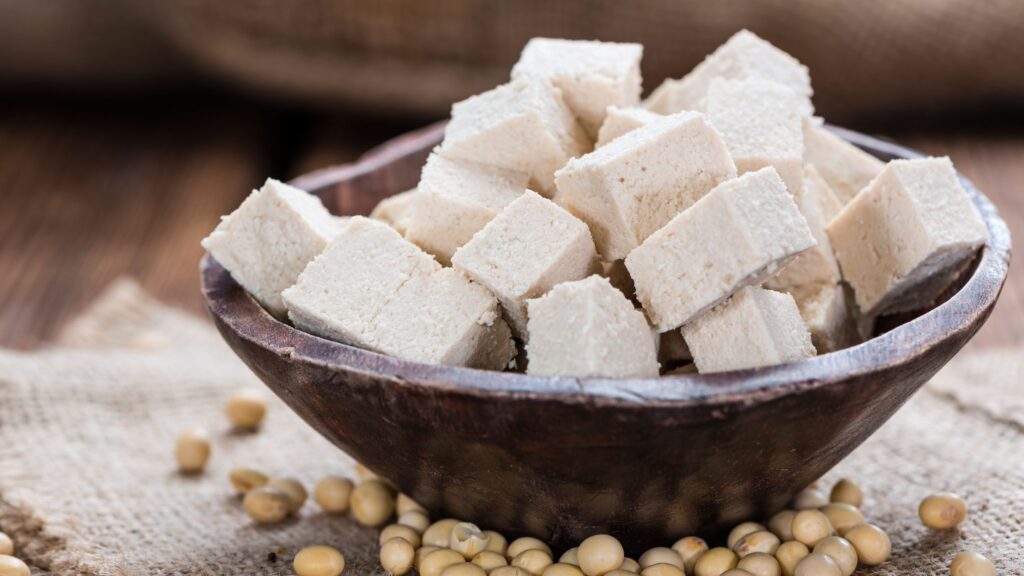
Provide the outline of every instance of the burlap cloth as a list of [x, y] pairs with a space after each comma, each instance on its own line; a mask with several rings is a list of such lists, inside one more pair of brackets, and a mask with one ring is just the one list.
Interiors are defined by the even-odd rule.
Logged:
[[[231, 353], [208, 323], [150, 300], [131, 282], [118, 282], [64, 332], [52, 347], [31, 353], [0, 351], [0, 528], [13, 536], [19, 554], [43, 574], [290, 574], [292, 554], [305, 544], [328, 543], [345, 551], [351, 575], [376, 574], [376, 531], [358, 527], [352, 520], [320, 514], [315, 503], [307, 503], [299, 519], [280, 526], [259, 528], [246, 519], [225, 478], [230, 467], [246, 464], [275, 473], [295, 475], [309, 485], [327, 473], [353, 475], [353, 462], [317, 435], [275, 398], [262, 432], [250, 435], [229, 432], [222, 413], [225, 398], [234, 389], [261, 384]], [[1024, 350], [996, 350], [959, 357], [920, 392], [887, 425], [824, 479], [827, 485], [841, 476], [857, 479], [865, 487], [867, 516], [890, 532], [894, 544], [893, 561], [866, 574], [946, 575], [951, 557], [960, 549], [979, 550], [995, 560], [1001, 575], [1024, 574], [1024, 397], [1019, 386], [1024, 374]], [[938, 490], [954, 490], [966, 497], [972, 512], [960, 531], [929, 533], [916, 518], [916, 505], [923, 496]], [[185, 478], [174, 471], [173, 447], [176, 434], [190, 425], [205, 425], [214, 434], [214, 453], [205, 476]]]

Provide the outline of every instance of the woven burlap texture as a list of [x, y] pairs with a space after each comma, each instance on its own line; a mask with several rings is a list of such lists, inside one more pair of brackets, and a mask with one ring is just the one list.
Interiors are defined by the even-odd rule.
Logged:
[[[346, 552], [350, 575], [382, 574], [376, 566], [376, 531], [360, 527], [348, 518], [325, 515], [310, 501], [296, 520], [275, 527], [256, 527], [245, 517], [225, 478], [230, 467], [247, 465], [299, 478], [309, 486], [326, 473], [354, 476], [353, 461], [324, 441], [275, 398], [263, 430], [253, 435], [230, 432], [222, 414], [225, 398], [237, 388], [261, 386], [221, 341], [209, 323], [150, 300], [132, 282], [118, 282], [62, 334], [54, 346], [34, 353], [0, 351], [0, 528], [14, 537], [18, 553], [38, 568], [37, 573], [125, 575], [162, 574], [291, 574], [291, 556], [302, 546], [318, 543], [332, 544]], [[951, 558], [959, 549], [979, 550], [994, 559], [1001, 575], [1024, 574], [1024, 398], [1019, 384], [1024, 378], [1024, 350], [993, 350], [959, 357], [919, 393], [887, 425], [824, 479], [826, 486], [841, 476], [856, 479], [864, 486], [866, 516], [889, 531], [894, 542], [893, 561], [863, 574], [946, 575]], [[942, 489], [964, 494], [972, 511], [960, 530], [940, 533], [925, 530], [915, 515], [921, 497]], [[182, 429], [195, 425], [207, 426], [214, 438], [214, 453], [205, 475], [184, 478], [174, 470], [173, 441]], [[283, 546], [275, 562], [268, 556]]]

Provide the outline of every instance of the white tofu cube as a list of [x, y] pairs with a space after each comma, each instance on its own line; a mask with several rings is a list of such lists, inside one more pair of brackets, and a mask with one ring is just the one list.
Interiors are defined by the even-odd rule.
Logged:
[[810, 119], [805, 119], [803, 126], [803, 132], [806, 155], [805, 160], [814, 166], [831, 188], [843, 206], [849, 202], [879, 174], [884, 166], [882, 161], [865, 152], [824, 128], [818, 125]]
[[260, 190], [252, 192], [236, 210], [222, 219], [214, 231], [202, 241], [202, 245], [231, 275], [244, 288], [273, 315], [283, 317], [286, 311], [280, 293], [294, 283], [306, 265], [322, 252], [339, 231], [338, 223], [329, 213], [316, 196], [273, 179], [268, 179]]
[[793, 297], [788, 294], [747, 286], [723, 303], [683, 327], [682, 332], [700, 374], [769, 366], [796, 361], [815, 356], [815, 351], [810, 334], [805, 326]]
[[441, 155], [449, 158], [466, 160], [529, 174], [534, 188], [550, 196], [554, 191], [553, 174], [571, 158], [587, 152], [590, 148], [590, 141], [563, 100], [561, 90], [546, 81], [522, 79], [503, 85], [453, 105], [451, 120], [447, 126], [444, 140], [439, 150]]
[[500, 316], [497, 300], [486, 290], [455, 271], [442, 268], [433, 258], [406, 240], [384, 223], [356, 216], [344, 231], [303, 271], [295, 285], [284, 291], [283, 296], [291, 320], [296, 327], [319, 336], [407, 360], [502, 370], [515, 354], [510, 331]]
[[786, 265], [798, 254], [815, 245], [815, 241], [802, 215], [774, 169], [770, 167], [724, 182], [652, 235], [626, 258], [626, 266], [636, 286], [637, 296], [655, 327], [662, 332], [681, 326], [719, 303], [741, 288], [760, 283]]
[[621, 108], [611, 105], [607, 110], [605, 119], [600, 128], [595, 148], [599, 148], [624, 134], [658, 119], [662, 116], [640, 107]]
[[907, 311], [927, 307], [953, 281], [976, 251], [988, 238], [987, 230], [958, 179], [950, 159], [946, 157], [891, 161], [874, 180], [851, 201], [826, 229], [844, 278], [853, 288], [857, 305], [862, 314], [870, 316], [885, 312]]
[[707, 95], [706, 115], [711, 124], [721, 133], [739, 173], [754, 171], [767, 166], [773, 166], [796, 199], [801, 195], [803, 186], [803, 164], [804, 148], [802, 132], [802, 97], [783, 84], [759, 78], [749, 78], [741, 80], [714, 79], [710, 84]]
[[433, 153], [424, 166], [418, 188], [419, 192], [407, 223], [406, 238], [433, 255], [443, 264], [448, 265], [455, 251], [469, 240], [507, 205], [525, 192], [529, 179], [526, 173], [500, 169], [462, 160], [451, 160]]
[[793, 294], [804, 322], [811, 335], [812, 342], [818, 353], [822, 354], [839, 350], [853, 345], [859, 342], [857, 325], [849, 309], [844, 289], [840, 284], [816, 286], [810, 291]]
[[820, 209], [826, 225], [839, 214], [844, 205], [839, 199], [830, 185], [828, 184], [814, 165], [807, 163], [804, 169], [804, 186], [805, 194], [811, 194], [817, 198]]
[[413, 207], [418, 196], [417, 187], [386, 198], [380, 201], [371, 212], [369, 217], [387, 223], [404, 236], [413, 212]]
[[735, 177], [736, 169], [719, 132], [710, 125], [702, 114], [686, 112], [663, 117], [628, 133], [587, 155], [572, 160], [556, 174], [559, 203], [589, 225], [600, 253], [606, 262], [622, 259], [654, 232], [721, 182]]
[[565, 101], [589, 135], [595, 138], [604, 120], [607, 107], [612, 105], [622, 107], [639, 105], [641, 86], [640, 63], [644, 47], [639, 44], [541, 38], [532, 38], [525, 47], [511, 74], [513, 80], [523, 78], [541, 78], [552, 82], [562, 90]]
[[525, 341], [528, 337], [526, 300], [542, 296], [559, 283], [582, 279], [601, 270], [590, 232], [586, 225], [554, 203], [529, 190], [509, 205], [454, 254], [451, 265], [490, 290], [499, 298], [514, 334]]
[[747, 30], [742, 30], [734, 35], [683, 78], [678, 80], [668, 79], [651, 94], [645, 102], [645, 107], [655, 112], [666, 114], [687, 110], [704, 110], [704, 102], [711, 81], [717, 78], [733, 79], [760, 78], [777, 82], [787, 86], [803, 98], [803, 115], [808, 116], [814, 112], [810, 100], [813, 94], [808, 69], [793, 57]]
[[659, 373], [655, 342], [646, 318], [630, 301], [604, 277], [592, 276], [583, 280], [561, 283], [540, 298], [528, 300], [530, 341], [527, 345], [528, 361], [527, 374], [543, 376], [594, 377], [656, 377]]

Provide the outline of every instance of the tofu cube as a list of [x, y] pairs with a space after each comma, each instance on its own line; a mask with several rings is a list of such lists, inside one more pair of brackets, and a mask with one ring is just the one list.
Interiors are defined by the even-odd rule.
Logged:
[[805, 326], [795, 301], [791, 295], [755, 287], [746, 287], [721, 304], [682, 328], [682, 333], [700, 373], [709, 373], [769, 366], [796, 361], [814, 356], [816, 352], [810, 334]]
[[369, 217], [387, 223], [404, 236], [413, 212], [412, 208], [418, 195], [417, 187], [386, 198], [380, 201], [371, 212]]
[[500, 169], [462, 160], [451, 160], [433, 153], [424, 166], [418, 188], [419, 192], [407, 223], [406, 238], [433, 255], [443, 264], [448, 265], [455, 251], [469, 240], [507, 205], [525, 192], [529, 179], [526, 173]]
[[832, 247], [825, 229], [829, 222], [824, 212], [830, 202], [827, 192], [827, 186], [823, 189], [819, 182], [808, 180], [804, 193], [797, 198], [797, 204], [815, 240], [817, 245], [798, 255], [776, 275], [766, 280], [765, 286], [775, 290], [790, 292], [795, 295], [797, 291], [809, 287], [813, 290], [819, 287], [835, 285], [841, 281], [839, 266], [834, 256]]
[[659, 118], [618, 138], [589, 154], [572, 160], [556, 174], [559, 202], [568, 210], [589, 225], [600, 253], [606, 262], [624, 258], [649, 236], [720, 183], [736, 176], [736, 169], [722, 138], [701, 113], [686, 112]]
[[453, 105], [440, 154], [448, 158], [465, 160], [529, 174], [534, 188], [549, 196], [554, 192], [553, 174], [571, 158], [587, 152], [590, 148], [590, 141], [563, 100], [561, 90], [548, 82], [532, 79], [521, 79], [498, 87]]
[[637, 106], [640, 100], [641, 86], [640, 63], [644, 47], [640, 44], [542, 38], [533, 38], [527, 43], [511, 73], [512, 79], [537, 78], [548, 80], [561, 89], [566, 103], [592, 139], [596, 137], [605, 117], [607, 107], [612, 105], [622, 107]]
[[850, 202], [858, 192], [866, 187], [882, 170], [885, 165], [882, 161], [865, 152], [809, 119], [804, 119], [803, 128], [806, 162], [813, 165], [831, 188], [843, 206]]
[[528, 339], [527, 300], [542, 296], [559, 283], [580, 280], [601, 270], [590, 232], [586, 225], [554, 203], [530, 190], [509, 205], [454, 254], [452, 266], [490, 290], [498, 297], [514, 334], [524, 341]]
[[975, 252], [988, 238], [987, 230], [959, 181], [950, 159], [943, 157], [891, 161], [866, 189], [861, 191], [828, 226], [827, 231], [844, 278], [853, 288], [858, 309], [866, 316], [919, 309], [928, 306], [954, 280]]
[[801, 96], [783, 84], [759, 78], [749, 78], [741, 80], [714, 79], [710, 84], [707, 95], [706, 115], [709, 121], [722, 135], [739, 173], [754, 171], [767, 166], [774, 167], [794, 197], [801, 196], [803, 185], [803, 164], [804, 148], [802, 132]]
[[640, 107], [621, 108], [616, 106], [609, 106], [604, 121], [600, 128], [595, 148], [598, 148], [606, 144], [624, 134], [658, 119], [662, 116]]
[[814, 112], [810, 100], [813, 94], [808, 69], [793, 57], [747, 30], [742, 30], [734, 35], [683, 78], [678, 80], [668, 79], [653, 92], [645, 102], [645, 107], [652, 111], [663, 114], [669, 114], [685, 110], [704, 110], [705, 100], [710, 83], [716, 78], [733, 79], [758, 78], [775, 81], [787, 86], [800, 96], [804, 103], [802, 107], [804, 116], [809, 116]]
[[300, 275], [296, 284], [284, 291], [283, 296], [291, 320], [296, 327], [319, 336], [407, 360], [502, 370], [515, 353], [510, 331], [500, 316], [497, 301], [487, 290], [450, 269], [444, 269], [430, 256], [406, 240], [384, 223], [356, 216], [348, 226]]
[[830, 223], [839, 213], [845, 204], [841, 202], [832, 188], [813, 164], [807, 163], [804, 168], [804, 186], [805, 194], [812, 194], [816, 199], [822, 215], [826, 224]]
[[548, 376], [627, 378], [657, 377], [659, 373], [654, 337], [643, 313], [635, 308], [631, 302], [605, 278], [595, 275], [579, 281], [560, 283], [540, 298], [528, 300], [528, 326], [530, 337], [527, 349], [529, 359], [527, 373], [533, 375]]
[[718, 304], [743, 287], [760, 283], [786, 265], [798, 254], [815, 245], [815, 241], [802, 215], [775, 170], [769, 167], [739, 177], [721, 184], [652, 235], [626, 258], [626, 266], [636, 286], [637, 296], [655, 327], [662, 332], [681, 326]]
[[818, 353], [823, 354], [849, 347], [859, 342], [858, 329], [854, 318], [850, 313], [845, 292], [840, 284], [815, 286], [812, 290], [793, 294], [804, 322], [811, 335], [812, 342]]
[[260, 190], [252, 192], [234, 212], [223, 218], [215, 230], [200, 243], [264, 308], [277, 317], [285, 317], [285, 307], [281, 297], [282, 291], [292, 285], [309, 262], [322, 252], [340, 229], [337, 221], [329, 213], [316, 196], [273, 179], [268, 179]]

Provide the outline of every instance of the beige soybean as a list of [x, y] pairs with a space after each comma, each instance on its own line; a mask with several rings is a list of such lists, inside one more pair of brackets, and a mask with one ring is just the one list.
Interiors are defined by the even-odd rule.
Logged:
[[722, 576], [753, 576], [749, 572], [740, 568], [735, 568], [727, 571], [722, 574]]
[[457, 552], [446, 548], [440, 548], [425, 555], [418, 565], [419, 576], [441, 576], [444, 569], [452, 565], [465, 563], [463, 556]]
[[510, 562], [511, 566], [518, 567], [523, 569], [532, 574], [541, 574], [543, 570], [553, 563], [551, 555], [543, 550], [536, 548], [532, 548], [524, 551], [515, 556]]
[[209, 459], [211, 452], [210, 436], [203, 428], [193, 428], [184, 432], [178, 437], [176, 445], [176, 457], [180, 471], [187, 474], [195, 474], [203, 471]]
[[846, 479], [840, 479], [834, 486], [830, 494], [830, 501], [834, 503], [845, 503], [859, 508], [863, 503], [863, 493], [861, 488], [858, 484]]
[[967, 506], [965, 501], [954, 493], [941, 493], [926, 497], [920, 504], [918, 512], [921, 520], [927, 527], [940, 530], [956, 528], [967, 516]]
[[506, 556], [511, 559], [528, 550], [537, 549], [542, 550], [552, 557], [552, 552], [549, 546], [539, 539], [531, 537], [522, 537], [515, 540], [507, 546], [506, 552]]
[[819, 510], [813, 510], [809, 509], [799, 511], [794, 517], [792, 525], [792, 530], [794, 539], [801, 542], [809, 547], [813, 547], [820, 540], [833, 534], [833, 530], [827, 516]]
[[413, 567], [416, 555], [416, 549], [413, 544], [401, 537], [393, 537], [383, 542], [380, 549], [379, 558], [381, 565], [389, 575], [396, 576], [402, 576], [410, 572]]
[[302, 484], [297, 479], [291, 478], [273, 478], [268, 482], [268, 486], [279, 489], [288, 496], [289, 504], [289, 513], [295, 514], [301, 509], [308, 497], [308, 493]]
[[6, 555], [10, 556], [14, 554], [14, 545], [12, 540], [5, 532], [0, 532], [0, 555]]
[[620, 542], [615, 538], [605, 533], [588, 537], [578, 546], [577, 557], [581, 570], [588, 576], [599, 576], [609, 571], [619, 568], [624, 560], [624, 550]]
[[419, 571], [420, 567], [422, 561], [428, 554], [441, 548], [434, 546], [421, 546], [415, 550], [414, 564]]
[[768, 524], [768, 529], [777, 536], [783, 542], [792, 540], [792, 521], [797, 512], [793, 510], [786, 509], [777, 513], [770, 518]]
[[739, 540], [734, 546], [734, 550], [740, 558], [742, 558], [752, 553], [761, 552], [770, 554], [774, 554], [781, 542], [778, 536], [771, 532], [766, 530], [762, 530], [748, 534]]
[[575, 565], [564, 563], [555, 563], [550, 565], [542, 571], [542, 576], [584, 576], [583, 572]]
[[823, 554], [811, 553], [800, 561], [797, 565], [793, 576], [841, 576], [841, 571], [837, 564], [829, 557]]
[[694, 536], [688, 536], [678, 540], [672, 545], [672, 549], [678, 553], [684, 562], [684, 569], [687, 574], [692, 574], [698, 557], [710, 548], [704, 539]]
[[534, 576], [522, 568], [510, 566], [505, 566], [494, 569], [488, 576]]
[[421, 534], [409, 526], [398, 524], [391, 524], [381, 530], [378, 541], [381, 544], [393, 538], [402, 538], [411, 544], [414, 548], [418, 548], [421, 544]]
[[655, 564], [643, 569], [640, 573], [641, 576], [685, 576], [683, 569], [671, 564], [663, 563]]
[[657, 547], [648, 550], [640, 556], [638, 562], [641, 569], [656, 564], [670, 564], [678, 567], [682, 569], [685, 565], [680, 555], [675, 551], [670, 548], [664, 547]]
[[810, 509], [817, 509], [829, 503], [829, 500], [824, 493], [816, 489], [808, 488], [797, 494], [793, 499], [791, 507], [798, 511]]
[[992, 562], [982, 555], [971, 551], [968, 551], [960, 553], [955, 557], [950, 566], [950, 576], [996, 576], [997, 573]]
[[559, 563], [565, 563], [577, 566], [579, 566], [578, 555], [578, 547], [574, 547], [567, 550], [563, 553], [559, 559]]
[[462, 522], [453, 526], [449, 540], [449, 548], [461, 553], [463, 557], [469, 560], [486, 549], [489, 539], [474, 523]]
[[13, 556], [7, 555], [0, 555], [0, 576], [30, 576], [31, 572], [28, 566], [21, 560]]
[[796, 567], [802, 559], [810, 554], [809, 548], [803, 543], [794, 540], [783, 543], [776, 552], [775, 556], [779, 563], [783, 576], [794, 576]]
[[721, 576], [721, 574], [735, 567], [738, 563], [738, 557], [731, 549], [722, 547], [717, 547], [709, 550], [699, 556], [694, 566], [694, 576]]
[[627, 557], [623, 559], [622, 565], [618, 569], [622, 570], [636, 574], [640, 572], [640, 567], [639, 562], [631, 558]]
[[229, 473], [229, 480], [237, 494], [243, 495], [252, 489], [264, 486], [268, 483], [269, 479], [266, 475], [252, 468], [240, 467], [232, 469]]
[[235, 428], [252, 431], [258, 428], [264, 419], [267, 409], [265, 397], [260, 391], [253, 389], [243, 389], [232, 394], [227, 402], [226, 413], [229, 421]]
[[431, 523], [428, 516], [423, 512], [419, 510], [409, 510], [399, 516], [397, 522], [398, 523], [412, 528], [421, 534], [424, 533]]
[[461, 563], [448, 566], [441, 572], [441, 576], [487, 576], [487, 573], [480, 567], [474, 564], [467, 562], [463, 562]]
[[298, 576], [339, 576], [344, 572], [345, 560], [341, 552], [331, 546], [317, 545], [304, 548], [296, 555], [293, 561], [293, 568]]
[[289, 496], [280, 489], [269, 486], [264, 486], [248, 491], [243, 500], [243, 508], [253, 521], [262, 524], [268, 524], [280, 522], [289, 514], [291, 503]]
[[858, 562], [858, 555], [855, 549], [850, 542], [843, 538], [834, 536], [830, 536], [823, 539], [816, 544], [813, 550], [814, 554], [823, 554], [831, 558], [839, 568], [843, 576], [850, 576], [856, 569]]
[[391, 488], [381, 480], [368, 479], [355, 486], [351, 495], [350, 506], [354, 517], [360, 524], [373, 527], [382, 525], [394, 514], [395, 500]]
[[435, 522], [428, 527], [423, 533], [421, 542], [425, 545], [435, 546], [441, 548], [447, 548], [449, 544], [451, 535], [452, 528], [460, 522], [456, 519], [446, 518]]
[[637, 576], [637, 572], [626, 570], [620, 568], [606, 573], [604, 576]]
[[498, 552], [489, 550], [484, 550], [476, 555], [471, 561], [485, 570], [485, 572], [490, 573], [494, 569], [509, 565], [504, 555]]
[[415, 510], [426, 513], [426, 509], [424, 507], [407, 495], [403, 493], [398, 493], [396, 500], [396, 514], [400, 516], [407, 512]]
[[729, 533], [727, 539], [727, 547], [733, 549], [736, 543], [742, 538], [747, 535], [755, 532], [762, 531], [766, 529], [762, 524], [755, 522], [744, 522], [734, 527]]
[[877, 565], [887, 561], [891, 554], [891, 541], [887, 533], [875, 525], [865, 523], [853, 527], [847, 530], [844, 536], [855, 549], [860, 563], [869, 566]]
[[484, 530], [483, 534], [487, 536], [488, 542], [486, 550], [496, 552], [505, 556], [508, 548], [508, 540], [501, 534], [492, 530]]
[[354, 484], [350, 479], [337, 476], [326, 476], [316, 483], [314, 487], [314, 499], [324, 511], [335, 514], [341, 514], [348, 511], [352, 492], [354, 488]]
[[819, 509], [828, 519], [836, 533], [842, 536], [852, 527], [863, 523], [865, 519], [862, 512], [854, 506], [846, 503], [831, 503]]
[[781, 568], [777, 559], [773, 555], [761, 552], [755, 552], [739, 560], [737, 568], [747, 571], [753, 576], [781, 576]]

